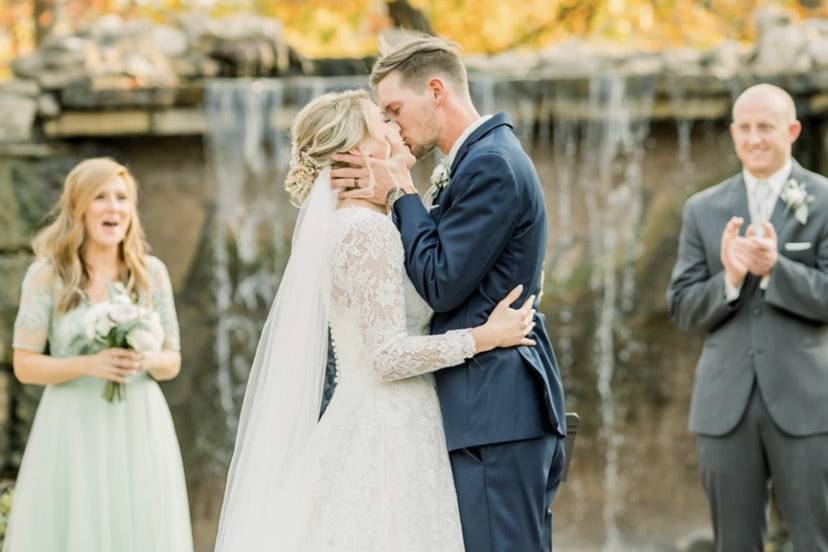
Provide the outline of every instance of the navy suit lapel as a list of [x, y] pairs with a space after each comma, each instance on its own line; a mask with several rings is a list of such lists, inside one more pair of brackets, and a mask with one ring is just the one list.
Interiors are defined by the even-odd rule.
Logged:
[[[462, 161], [468, 154], [472, 146], [496, 128], [504, 125], [513, 128], [513, 125], [510, 116], [506, 113], [498, 113], [489, 119], [468, 136], [459, 149], [453, 161], [449, 171], [450, 177], [453, 180], [457, 168]], [[441, 198], [445, 195], [445, 187], [437, 193], [432, 202], [432, 206], [440, 205]]]
[[437, 192], [432, 200], [431, 206], [429, 210], [432, 215], [439, 207], [441, 198], [444, 194], [445, 188], [442, 188]]
[[514, 128], [510, 116], [506, 113], [498, 113], [490, 118], [478, 128], [467, 138], [458, 151], [452, 163], [450, 171], [450, 175], [454, 176], [456, 169], [460, 163], [466, 156], [470, 150], [471, 146], [498, 127], [505, 125]]

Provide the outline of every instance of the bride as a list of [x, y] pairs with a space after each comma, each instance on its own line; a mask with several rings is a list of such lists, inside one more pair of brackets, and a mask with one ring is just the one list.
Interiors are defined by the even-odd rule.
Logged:
[[[330, 185], [330, 168], [333, 154], [352, 151], [376, 157], [388, 156], [389, 142], [402, 139], [363, 90], [322, 96], [301, 109], [292, 128], [293, 152], [285, 189], [301, 208], [293, 239], [292, 253], [262, 335], [251, 370], [225, 496], [216, 547], [218, 552], [419, 551], [460, 552], [464, 550], [458, 510], [437, 397], [431, 372], [462, 363], [467, 358], [494, 348], [535, 344], [525, 337], [532, 327], [532, 296], [517, 310], [509, 306], [520, 296], [520, 286], [499, 303], [483, 326], [428, 336], [431, 312], [406, 277], [399, 233], [383, 209], [361, 199], [338, 200]], [[338, 386], [325, 415], [319, 419], [329, 324], [337, 356]]]

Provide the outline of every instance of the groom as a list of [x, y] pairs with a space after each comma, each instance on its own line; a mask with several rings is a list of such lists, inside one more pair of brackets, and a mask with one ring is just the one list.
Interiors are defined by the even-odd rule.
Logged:
[[[466, 72], [455, 46], [439, 38], [418, 36], [379, 57], [370, 76], [382, 109], [400, 130], [404, 143], [417, 158], [424, 158], [436, 147], [446, 156], [442, 164], [450, 176], [435, 184], [426, 199], [429, 210], [421, 199], [403, 162], [407, 152], [395, 151], [391, 161], [368, 159], [368, 168], [359, 157], [345, 155], [336, 158], [355, 167], [332, 171], [335, 187], [366, 187], [370, 172], [374, 175], [373, 200], [392, 210], [403, 240], [406, 269], [416, 289], [435, 311], [431, 332], [438, 334], [483, 323], [496, 304], [517, 284], [524, 284], [523, 298], [540, 293], [542, 265], [546, 248], [547, 222], [541, 185], [533, 165], [514, 134], [508, 114], [481, 117], [471, 102]], [[435, 374], [467, 552], [551, 551], [550, 506], [559, 485], [564, 464], [565, 413], [562, 381], [541, 313], [532, 334], [537, 346], [494, 350]]]

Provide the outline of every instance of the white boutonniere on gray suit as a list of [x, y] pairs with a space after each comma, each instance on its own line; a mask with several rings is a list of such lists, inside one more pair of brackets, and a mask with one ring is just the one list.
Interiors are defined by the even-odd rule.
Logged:
[[809, 209], [808, 205], [815, 200], [815, 195], [809, 194], [804, 184], [799, 182], [791, 177], [784, 185], [780, 193], [780, 198], [786, 203], [786, 211], [793, 210], [795, 218], [803, 225], [806, 225], [809, 214]]

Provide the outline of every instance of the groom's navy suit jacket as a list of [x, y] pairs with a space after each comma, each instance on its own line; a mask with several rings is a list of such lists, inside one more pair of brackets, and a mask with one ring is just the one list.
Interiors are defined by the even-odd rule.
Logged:
[[[403, 196], [394, 205], [394, 215], [402, 236], [407, 272], [419, 293], [435, 311], [431, 329], [434, 334], [483, 324], [497, 304], [518, 284], [524, 284], [523, 296], [513, 306], [518, 307], [531, 294], [539, 295], [547, 235], [547, 221], [541, 184], [532, 163], [515, 136], [509, 116], [503, 113], [491, 117], [468, 137], [452, 162], [450, 184], [436, 197], [430, 213], [415, 194]], [[435, 376], [449, 450], [533, 438], [552, 432], [565, 435], [564, 395], [558, 365], [548, 336], [544, 316], [538, 312], [532, 337], [537, 346], [497, 349], [478, 355], [461, 365], [435, 372]]]

